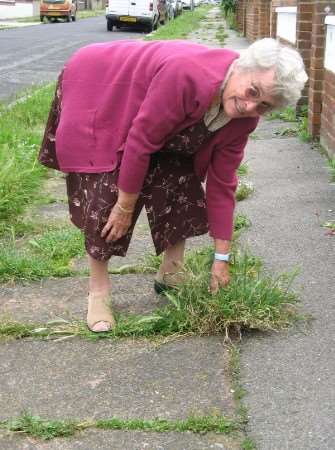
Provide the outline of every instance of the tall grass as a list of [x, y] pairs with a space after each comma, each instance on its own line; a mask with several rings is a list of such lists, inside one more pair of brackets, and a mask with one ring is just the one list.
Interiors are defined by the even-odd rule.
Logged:
[[235, 329], [239, 331], [244, 328], [263, 330], [270, 330], [288, 327], [297, 317], [295, 305], [297, 301], [296, 297], [290, 290], [293, 275], [281, 275], [276, 278], [263, 275], [260, 260], [247, 254], [241, 254], [235, 250], [231, 268], [232, 278], [229, 285], [215, 294], [210, 294], [208, 290], [211, 266], [213, 259], [213, 251], [209, 247], [190, 253], [186, 259], [185, 265], [186, 281], [179, 288], [168, 292], [169, 305], [150, 316], [142, 317], [131, 316], [119, 318], [117, 327], [113, 332], [117, 336], [149, 336], [155, 334], [167, 335], [177, 333], [195, 333], [200, 335], [223, 334], [229, 335], [231, 329]]
[[36, 158], [40, 143], [44, 125], [46, 121], [54, 86], [50, 85], [33, 91], [32, 95], [28, 95], [11, 107], [0, 105], [0, 216], [0, 222], [13, 221], [20, 215], [33, 199], [41, 184], [41, 179], [45, 176], [46, 170], [38, 164]]
[[2, 243], [2, 248], [0, 254], [0, 282], [19, 280], [36, 280], [48, 277], [62, 277], [72, 275], [74, 272], [70, 264], [73, 257], [83, 256], [84, 252], [83, 237], [80, 231], [73, 227], [64, 227], [59, 229], [52, 229], [48, 230], [41, 235], [31, 239], [19, 248], [10, 240], [6, 243]]

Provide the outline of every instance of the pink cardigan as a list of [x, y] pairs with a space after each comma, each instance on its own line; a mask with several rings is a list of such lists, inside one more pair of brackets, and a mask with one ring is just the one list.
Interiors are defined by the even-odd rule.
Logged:
[[[238, 54], [226, 49], [210, 49], [202, 45], [181, 41], [157, 41], [153, 42], [133, 41], [116, 41], [109, 43], [95, 44], [79, 49], [65, 66], [62, 88], [63, 92], [61, 116], [56, 135], [56, 151], [61, 171], [70, 172], [95, 173], [114, 170], [121, 159], [121, 164], [118, 184], [119, 188], [128, 193], [140, 192], [147, 172], [151, 154], [160, 150], [166, 141], [183, 129], [201, 120], [216, 94], [231, 64]], [[197, 152], [195, 159], [195, 171], [201, 179], [207, 178], [207, 205], [210, 234], [215, 238], [231, 240], [233, 225], [234, 196], [237, 184], [236, 170], [241, 162], [249, 133], [255, 129], [258, 119], [245, 118], [230, 121], [225, 127], [218, 131], [210, 141]]]

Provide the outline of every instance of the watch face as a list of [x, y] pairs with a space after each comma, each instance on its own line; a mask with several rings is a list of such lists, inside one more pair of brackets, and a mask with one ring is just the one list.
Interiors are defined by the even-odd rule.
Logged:
[[229, 262], [230, 256], [229, 254], [225, 254], [215, 253], [214, 257], [215, 259], [220, 261]]

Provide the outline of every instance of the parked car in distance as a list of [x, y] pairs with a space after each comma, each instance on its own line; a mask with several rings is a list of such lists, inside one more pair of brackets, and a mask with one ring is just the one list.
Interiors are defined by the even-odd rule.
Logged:
[[50, 21], [60, 18], [64, 19], [68, 22], [76, 20], [77, 4], [76, 0], [40, 0], [40, 19], [42, 23], [46, 17]]
[[159, 12], [158, 5], [160, 0], [107, 0], [106, 7], [107, 30], [112, 31], [114, 26], [117, 28], [121, 28], [121, 26], [140, 26], [149, 32], [157, 28], [159, 17]]
[[162, 26], [163, 25], [168, 21], [170, 17], [168, 0], [158, 0], [158, 6], [159, 18], [159, 22]]
[[173, 4], [172, 6], [172, 1], [170, 0], [166, 0], [167, 10], [168, 14], [168, 18], [169, 20], [173, 20], [175, 16], [174, 11]]
[[183, 9], [182, 5], [182, 1], [180, 0], [170, 0], [173, 9], [174, 15], [174, 17], [176, 17], [182, 13]]
[[194, 9], [194, 0], [181, 0], [182, 6], [183, 9], [187, 9], [192, 10]]

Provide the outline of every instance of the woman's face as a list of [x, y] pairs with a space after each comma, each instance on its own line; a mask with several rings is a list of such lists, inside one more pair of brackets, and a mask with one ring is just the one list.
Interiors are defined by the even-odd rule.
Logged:
[[238, 70], [233, 71], [224, 89], [222, 97], [223, 105], [225, 114], [231, 118], [256, 117], [266, 113], [275, 107], [275, 100], [269, 93], [274, 82], [274, 68], [266, 71], [242, 72]]

